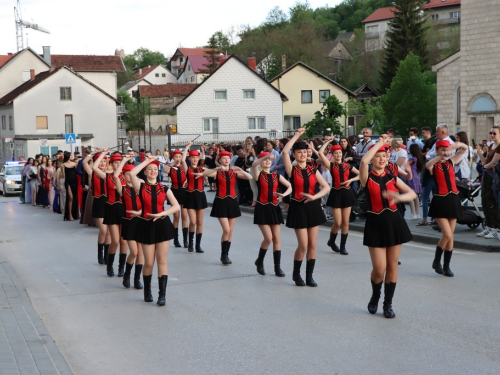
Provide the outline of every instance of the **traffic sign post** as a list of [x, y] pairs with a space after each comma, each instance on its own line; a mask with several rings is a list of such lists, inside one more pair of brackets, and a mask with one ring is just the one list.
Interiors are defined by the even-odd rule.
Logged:
[[73, 152], [73, 144], [76, 143], [76, 134], [74, 133], [69, 133], [65, 134], [65, 140], [66, 144], [70, 144], [70, 148], [72, 154]]

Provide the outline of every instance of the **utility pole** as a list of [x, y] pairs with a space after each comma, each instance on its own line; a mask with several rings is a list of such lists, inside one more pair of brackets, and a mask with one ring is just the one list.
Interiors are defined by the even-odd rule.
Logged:
[[151, 111], [150, 98], [148, 99], [149, 113], [149, 148], [151, 152], [153, 152], [152, 147], [152, 143], [151, 134], [152, 130], [151, 125]]

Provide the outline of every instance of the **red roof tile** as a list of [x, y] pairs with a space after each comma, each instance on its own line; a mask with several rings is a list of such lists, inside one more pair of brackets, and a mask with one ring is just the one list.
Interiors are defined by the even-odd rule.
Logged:
[[51, 55], [51, 65], [56, 68], [64, 66], [71, 68], [75, 71], [126, 71], [120, 56], [77, 55]]
[[[387, 7], [383, 8], [379, 8], [368, 17], [361, 23], [366, 23], [385, 20], [394, 18], [393, 10], [396, 8], [392, 7]], [[428, 0], [424, 5], [424, 9], [430, 9], [443, 7], [450, 6], [454, 6], [461, 5], [461, 0]]]
[[135, 79], [138, 80], [143, 78], [153, 70], [159, 66], [160, 65], [152, 65], [154, 66], [150, 66], [141, 68], [141, 73], [138, 71], [134, 76]]
[[164, 85], [154, 85], [148, 86], [140, 85], [139, 88], [140, 96], [145, 97], [154, 98], [172, 96], [187, 96], [199, 85], [195, 84], [166, 84]]
[[429, 0], [429, 2], [424, 4], [424, 8], [426, 9], [442, 7], [448, 6], [452, 6], [461, 5], [461, 0]]
[[[206, 56], [193, 55], [189, 55], [187, 58], [186, 62], [187, 64], [188, 60], [194, 73], [197, 74], [201, 72], [199, 71], [207, 70], [207, 68], [208, 67], [204, 66], [209, 64], [208, 60]], [[219, 63], [224, 60], [228, 59], [230, 57], [227, 55], [220, 55], [219, 58], [220, 58]]]

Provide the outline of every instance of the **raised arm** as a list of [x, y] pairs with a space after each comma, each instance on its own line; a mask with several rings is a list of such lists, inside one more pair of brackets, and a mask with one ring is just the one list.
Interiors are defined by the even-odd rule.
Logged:
[[375, 155], [383, 146], [392, 142], [391, 138], [384, 134], [379, 138], [378, 142], [374, 144], [374, 146], [365, 153], [361, 160], [360, 165], [359, 171], [360, 183], [364, 187], [368, 178], [369, 170], [369, 165], [371, 161]]
[[252, 180], [253, 178], [250, 173], [249, 173], [245, 171], [241, 168], [236, 166], [233, 166], [231, 169], [236, 172], [237, 176], [237, 178], [249, 180]]
[[100, 152], [100, 154], [98, 158], [94, 163], [92, 169], [97, 175], [99, 177], [102, 179], [106, 179], [106, 172], [101, 170], [99, 167], [100, 164], [103, 159], [109, 150], [109, 148], [105, 150], [99, 149], [97, 149], [97, 152]]
[[83, 159], [82, 163], [85, 171], [89, 176], [91, 176], [93, 171], [92, 168], [89, 163], [92, 158], [95, 154], [95, 151], [93, 151]]
[[305, 128], [298, 128], [295, 134], [285, 146], [283, 149], [282, 154], [283, 163], [285, 168], [285, 170], [288, 176], [291, 176], [292, 170], [293, 168], [289, 153], [292, 148], [293, 144], [298, 140], [305, 131]]
[[189, 141], [184, 150], [182, 158], [182, 164], [183, 168], [186, 172], [187, 173], [188, 166], [187, 165], [186, 160], [189, 153], [189, 150], [193, 142]]
[[318, 154], [322, 162], [328, 170], [330, 170], [331, 164], [330, 160], [328, 160], [328, 159], [324, 153], [324, 152], [329, 145], [334, 139], [332, 138], [330, 138], [324, 142], [322, 146], [318, 152]]
[[[256, 159], [252, 164], [251, 169], [252, 167], [252, 171], [256, 179], [259, 175], [260, 172], [258, 168], [262, 163], [264, 161], [269, 159], [270, 160], [274, 161], [276, 158], [276, 156], [272, 154], [271, 154], [268, 156], [260, 158], [256, 158]], [[272, 171], [272, 166], [271, 169]]]
[[140, 181], [137, 177], [137, 174], [144, 168], [149, 164], [155, 160], [154, 157], [150, 156], [146, 157], [144, 161], [138, 165], [133, 168], [129, 173], [131, 180], [133, 186], [136, 191], [139, 191], [141, 182]]

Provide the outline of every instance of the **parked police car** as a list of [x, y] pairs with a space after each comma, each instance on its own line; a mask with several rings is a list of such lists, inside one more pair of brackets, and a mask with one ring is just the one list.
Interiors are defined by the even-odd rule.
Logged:
[[22, 178], [21, 173], [23, 168], [25, 164], [24, 162], [6, 162], [4, 166], [0, 169], [0, 192], [5, 196], [12, 194], [17, 194], [21, 193], [22, 189]]

